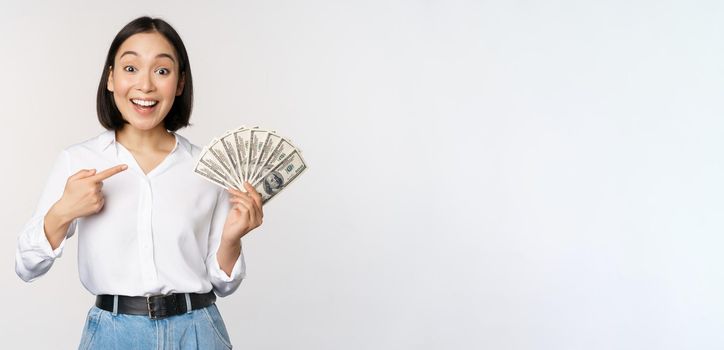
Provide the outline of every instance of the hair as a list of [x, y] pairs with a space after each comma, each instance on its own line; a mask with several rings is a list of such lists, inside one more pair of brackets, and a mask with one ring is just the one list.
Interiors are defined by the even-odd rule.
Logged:
[[97, 115], [102, 126], [109, 130], [117, 130], [129, 123], [123, 117], [115, 104], [113, 93], [107, 89], [109, 72], [113, 69], [116, 54], [123, 42], [134, 34], [157, 32], [166, 38], [174, 48], [179, 62], [179, 79], [184, 79], [184, 87], [181, 95], [175, 97], [173, 105], [163, 121], [166, 129], [172, 131], [188, 126], [193, 103], [193, 86], [190, 65], [186, 49], [180, 37], [173, 27], [162, 19], [145, 16], [133, 20], [121, 29], [113, 40], [110, 47], [106, 58], [97, 92]]

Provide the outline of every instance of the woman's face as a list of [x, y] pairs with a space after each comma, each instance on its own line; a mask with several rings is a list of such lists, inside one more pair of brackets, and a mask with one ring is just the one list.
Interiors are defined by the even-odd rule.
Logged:
[[109, 73], [107, 89], [113, 93], [115, 104], [125, 120], [133, 127], [142, 130], [150, 130], [160, 125], [172, 106], [175, 98], [183, 92], [183, 77], [179, 77], [179, 63], [175, 50], [169, 41], [157, 32], [134, 34], [123, 42], [119, 48], [114, 59], [114, 65]]

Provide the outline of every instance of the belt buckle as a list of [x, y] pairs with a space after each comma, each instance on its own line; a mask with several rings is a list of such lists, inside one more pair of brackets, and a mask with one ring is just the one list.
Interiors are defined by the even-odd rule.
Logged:
[[156, 295], [152, 296], [146, 296], [147, 302], [148, 315], [150, 319], [155, 320], [162, 319], [168, 317], [168, 308], [165, 304], [163, 308], [153, 307], [159, 305], [155, 301], [159, 299], [165, 301], [166, 295]]

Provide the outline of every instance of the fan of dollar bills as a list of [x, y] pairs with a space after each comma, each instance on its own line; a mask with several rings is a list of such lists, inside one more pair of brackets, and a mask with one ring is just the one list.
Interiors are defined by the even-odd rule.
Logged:
[[263, 203], [267, 202], [301, 174], [307, 168], [299, 150], [286, 138], [277, 135], [275, 131], [263, 130], [257, 127], [249, 128], [242, 126], [237, 129], [228, 131], [223, 136], [214, 139], [202, 150], [194, 168], [194, 172], [211, 182], [225, 188], [233, 188], [246, 192], [242, 184], [247, 180], [261, 194]]

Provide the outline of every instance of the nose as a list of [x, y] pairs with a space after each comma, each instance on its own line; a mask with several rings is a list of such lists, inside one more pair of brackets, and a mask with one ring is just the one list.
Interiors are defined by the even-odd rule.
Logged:
[[138, 90], [143, 92], [145, 93], [150, 92], [154, 90], [154, 84], [152, 79], [152, 75], [149, 71], [144, 73], [140, 73], [138, 76], [137, 87]]

